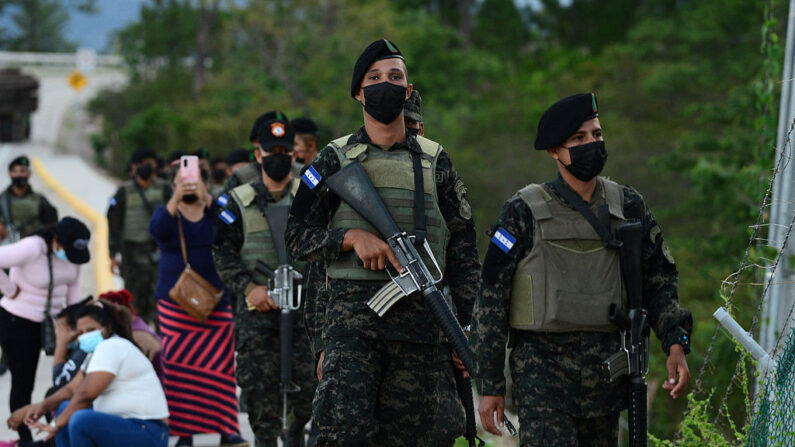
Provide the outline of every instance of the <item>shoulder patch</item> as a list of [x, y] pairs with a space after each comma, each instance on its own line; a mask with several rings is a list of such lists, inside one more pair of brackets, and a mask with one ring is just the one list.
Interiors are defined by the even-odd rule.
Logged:
[[222, 207], [226, 207], [228, 203], [229, 198], [227, 194], [222, 194], [216, 200], [218, 205]]
[[117, 205], [117, 201], [115, 197], [115, 196], [110, 198], [110, 206], [112, 207], [116, 205]]
[[236, 216], [227, 210], [223, 210], [219, 215], [219, 217], [223, 222], [227, 224], [231, 224], [235, 222], [236, 220]]
[[321, 175], [315, 170], [313, 166], [310, 165], [305, 171], [302, 176], [302, 180], [312, 191], [319, 185], [322, 180]]
[[513, 247], [516, 241], [515, 237], [514, 237], [506, 230], [501, 227], [499, 227], [492, 237], [491, 242], [493, 243], [505, 253], [508, 253]]

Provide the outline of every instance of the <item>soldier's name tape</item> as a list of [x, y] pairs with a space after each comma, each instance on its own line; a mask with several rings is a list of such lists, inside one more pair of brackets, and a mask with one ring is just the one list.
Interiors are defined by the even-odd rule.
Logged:
[[516, 240], [511, 234], [504, 229], [500, 227], [494, 234], [491, 240], [493, 243], [505, 253], [509, 252], [515, 244]]

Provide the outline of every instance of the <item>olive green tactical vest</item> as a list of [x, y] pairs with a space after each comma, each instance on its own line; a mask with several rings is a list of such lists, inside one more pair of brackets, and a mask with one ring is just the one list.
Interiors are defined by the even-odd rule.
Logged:
[[[362, 143], [346, 145], [348, 137], [342, 137], [331, 143], [343, 167], [356, 160], [360, 162], [399, 228], [409, 234], [414, 234], [414, 174], [410, 151], [406, 150], [386, 151], [375, 146]], [[438, 204], [438, 197], [435, 180], [436, 162], [442, 150], [439, 144], [423, 137], [416, 137], [423, 152], [420, 159], [422, 164], [427, 234], [426, 239], [443, 272], [445, 268], [445, 257], [449, 236], [449, 231]], [[364, 269], [356, 260], [355, 251], [350, 251], [342, 254], [337, 260], [327, 266], [327, 277], [338, 279], [388, 281], [389, 277], [385, 271], [378, 272]], [[377, 235], [377, 231], [361, 216], [343, 201], [331, 219], [330, 228], [360, 228]], [[436, 274], [434, 266], [421, 247], [419, 251], [432, 274]]]
[[[10, 197], [10, 208], [12, 223], [20, 233], [20, 237], [26, 237], [38, 230], [41, 224], [39, 220], [39, 211], [40, 197], [34, 193], [27, 194], [22, 197], [18, 197], [8, 192], [8, 197]], [[4, 196], [1, 200], [5, 200]]]
[[[256, 192], [253, 186], [248, 183], [239, 186], [230, 191], [230, 195], [236, 202], [240, 210], [244, 236], [244, 241], [241, 250], [241, 259], [252, 273], [254, 282], [259, 285], [267, 285], [268, 278], [254, 269], [256, 261], [260, 260], [272, 269], [278, 268], [278, 259], [276, 250], [273, 244], [270, 228], [267, 219], [260, 211], [255, 202]], [[293, 179], [287, 186], [289, 192], [285, 193], [280, 200], [267, 204], [271, 206], [290, 206], [300, 183]], [[304, 271], [303, 264], [293, 263], [293, 267], [300, 272]]]
[[[626, 300], [626, 293], [620, 267], [619, 250], [605, 248], [599, 236], [586, 219], [577, 211], [562, 203], [560, 199], [552, 196], [540, 185], [530, 184], [517, 193], [531, 210], [534, 218], [533, 246], [528, 255], [519, 261], [513, 278], [510, 313], [510, 326], [515, 329], [550, 332], [592, 331], [599, 332], [615, 332], [618, 328], [608, 320], [608, 310], [611, 303], [624, 307]], [[606, 202], [609, 207], [611, 231], [625, 221], [623, 210], [623, 191], [618, 184], [599, 176], [596, 192], [589, 206], [596, 215], [599, 206]]]
[[[149, 231], [149, 223], [151, 218], [151, 214], [144, 203], [134, 183], [135, 179], [124, 183], [126, 195], [126, 208], [124, 213], [123, 232], [123, 240], [137, 243], [148, 242], [152, 240]], [[164, 188], [168, 187], [163, 180], [155, 179], [148, 189], [142, 190], [152, 208], [152, 212], [157, 208], [164, 204]]]

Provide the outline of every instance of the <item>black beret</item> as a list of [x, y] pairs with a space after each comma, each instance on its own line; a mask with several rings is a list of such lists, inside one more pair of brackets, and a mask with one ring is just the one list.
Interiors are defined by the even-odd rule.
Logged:
[[314, 121], [309, 118], [304, 117], [300, 117], [290, 121], [296, 134], [317, 134], [319, 129], [317, 125]]
[[354, 67], [351, 85], [351, 96], [355, 98], [356, 91], [359, 87], [364, 76], [370, 66], [375, 62], [383, 59], [394, 58], [398, 58], [403, 59], [401, 52], [395, 44], [386, 39], [382, 39], [373, 42], [364, 50], [357, 60]]
[[8, 169], [10, 172], [12, 168], [16, 165], [29, 167], [30, 165], [30, 161], [28, 157], [23, 155], [23, 156], [16, 157], [16, 158], [12, 160], [8, 166]]
[[134, 151], [131, 157], [131, 163], [142, 163], [145, 159], [149, 158], [156, 159], [156, 153], [151, 148], [147, 147], [140, 147]]
[[293, 147], [295, 134], [291, 125], [286, 119], [279, 119], [278, 116], [284, 116], [279, 112], [277, 112], [277, 119], [273, 119], [261, 124], [258, 131], [257, 139], [263, 151], [267, 151], [274, 147], [280, 146], [292, 151]]
[[405, 104], [404, 109], [404, 117], [413, 120], [417, 122], [423, 122], [421, 111], [421, 106], [422, 102], [421, 97], [418, 90], [414, 89]]
[[228, 155], [225, 160], [227, 165], [231, 166], [238, 163], [242, 163], [251, 161], [252, 151], [244, 148], [237, 148]]
[[539, 121], [537, 133], [534, 144], [535, 150], [545, 150], [560, 145], [574, 133], [584, 121], [598, 117], [598, 104], [594, 92], [574, 95], [561, 99], [546, 110]]
[[278, 119], [285, 121], [289, 121], [286, 115], [279, 111], [270, 111], [259, 116], [255, 121], [252, 127], [250, 134], [249, 141], [253, 143], [257, 141], [257, 139], [259, 132], [259, 128], [262, 124], [267, 122], [271, 120]]

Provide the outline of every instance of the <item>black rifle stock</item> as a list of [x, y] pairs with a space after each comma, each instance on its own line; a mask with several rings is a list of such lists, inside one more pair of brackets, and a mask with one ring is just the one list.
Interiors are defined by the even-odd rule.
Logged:
[[293, 362], [293, 311], [299, 309], [301, 304], [302, 282], [303, 276], [291, 266], [289, 257], [287, 253], [284, 236], [289, 215], [289, 207], [272, 205], [264, 208], [264, 214], [268, 222], [279, 265], [275, 270], [258, 260], [255, 264], [255, 269], [269, 278], [269, 295], [280, 310], [280, 391], [282, 395], [282, 427], [285, 440], [289, 439], [289, 417], [288, 394], [300, 391], [300, 387], [294, 383], [292, 376]]
[[423, 294], [425, 305], [431, 312], [437, 325], [441, 328], [451, 346], [455, 350], [468, 372], [474, 372], [474, 360], [464, 333], [440, 291], [436, 286], [436, 282], [425, 265], [409, 236], [400, 230], [360, 163], [354, 161], [326, 179], [326, 184], [338, 197], [349, 205], [377, 230], [387, 242], [404, 269], [400, 277], [408, 278], [416, 285], [415, 290]]
[[642, 240], [643, 238], [641, 222], [631, 222], [620, 225], [616, 230], [616, 238], [623, 242], [620, 251], [621, 268], [626, 287], [628, 302], [628, 311], [621, 309], [614, 304], [609, 307], [608, 318], [621, 329], [621, 350], [602, 363], [606, 379], [612, 381], [623, 375], [628, 375], [629, 408], [628, 413], [630, 447], [645, 447], [647, 443], [647, 385], [644, 378], [648, 370], [648, 351], [649, 329], [646, 310], [643, 301]]

